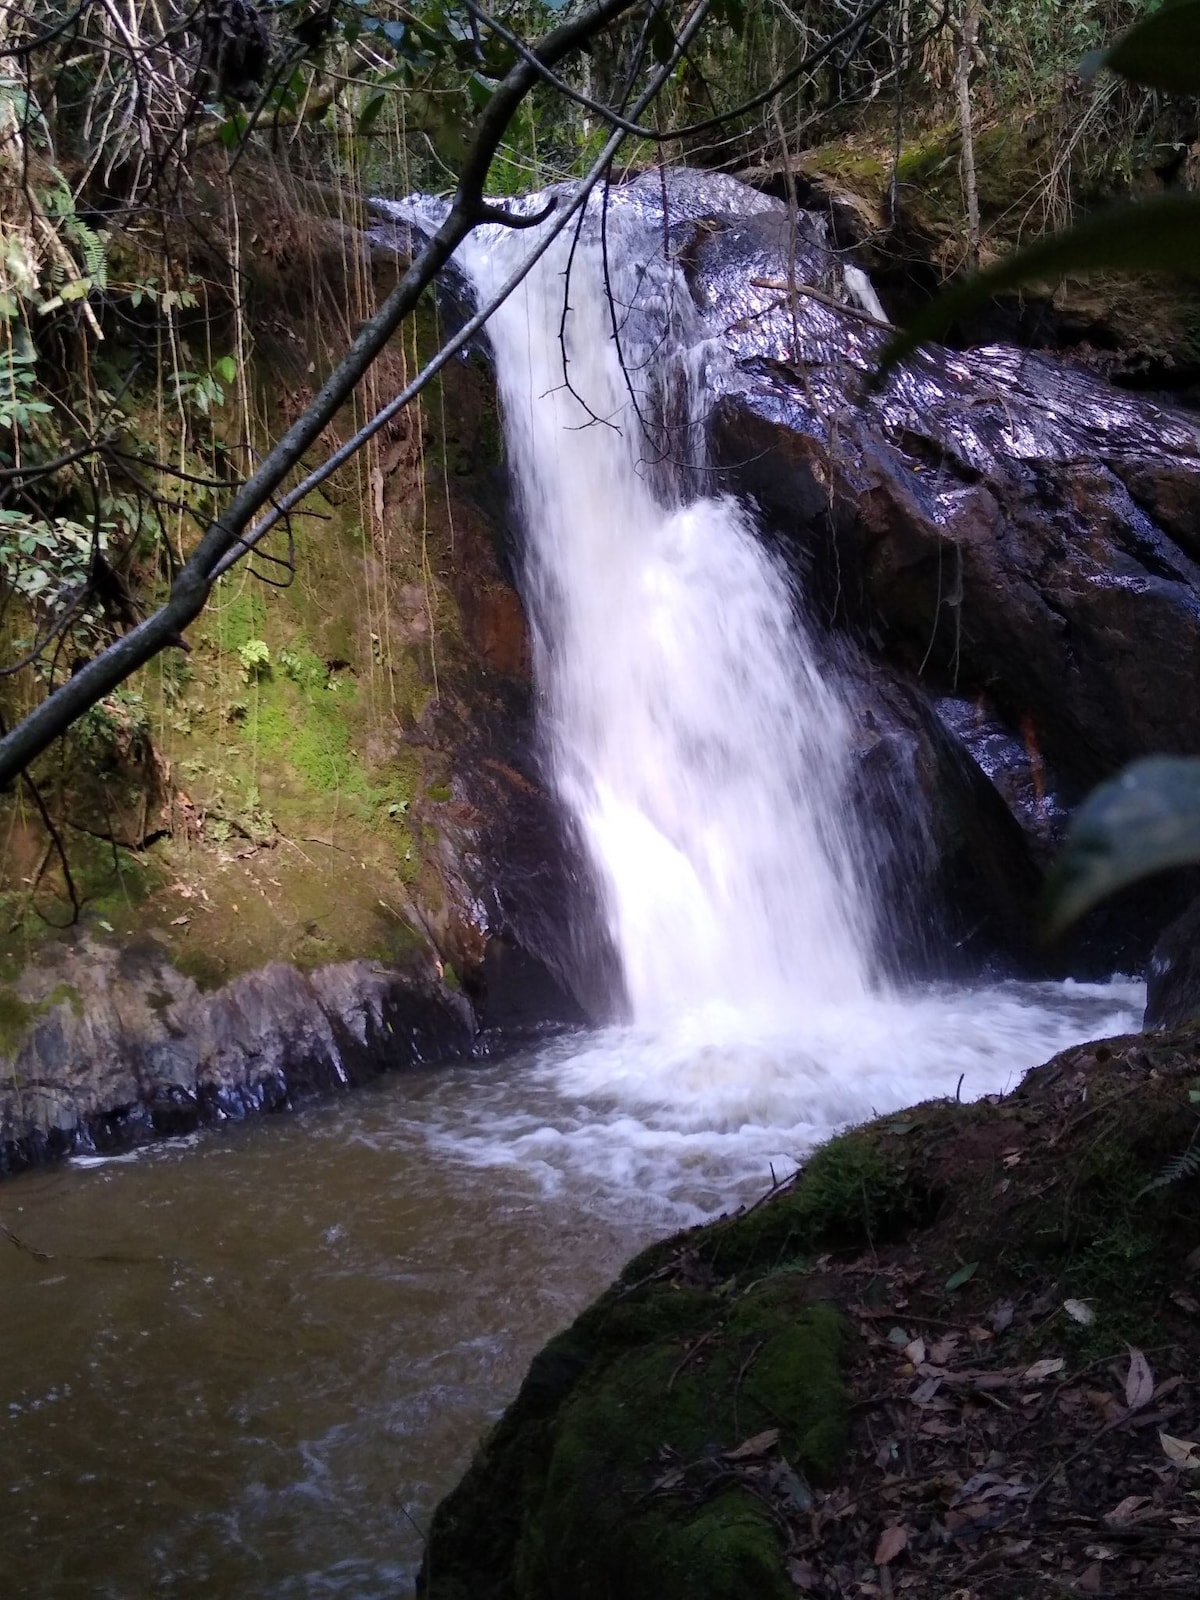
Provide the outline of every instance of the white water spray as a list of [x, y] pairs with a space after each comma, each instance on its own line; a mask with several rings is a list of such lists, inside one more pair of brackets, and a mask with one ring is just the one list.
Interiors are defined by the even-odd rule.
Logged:
[[[694, 1008], [698, 998], [778, 1018], [832, 1003], [850, 1007], [868, 993], [871, 924], [843, 807], [851, 733], [842, 703], [818, 671], [786, 575], [760, 542], [744, 509], [733, 499], [682, 495], [679, 480], [695, 474], [701, 407], [695, 360], [677, 355], [696, 340], [687, 285], [644, 220], [609, 216], [607, 257], [620, 321], [615, 335], [598, 243], [578, 243], [568, 270], [569, 230], [489, 323], [504, 411], [511, 472], [519, 493], [526, 540], [526, 584], [554, 778], [595, 863], [634, 1021], [647, 1023]], [[528, 250], [528, 236], [488, 228], [459, 255], [482, 300], [492, 295]], [[657, 411], [685, 420], [673, 430], [642, 426]], [[682, 473], [657, 457], [684, 456]]]

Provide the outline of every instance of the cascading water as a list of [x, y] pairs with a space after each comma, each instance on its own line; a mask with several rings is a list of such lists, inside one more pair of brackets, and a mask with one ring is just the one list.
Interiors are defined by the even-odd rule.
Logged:
[[[997, 1091], [1071, 1041], [1137, 1026], [1140, 986], [1027, 984], [897, 990], [877, 977], [890, 929], [870, 908], [871, 855], [862, 820], [846, 816], [852, 719], [815, 657], [786, 575], [760, 543], [744, 507], [706, 494], [701, 435], [710, 349], [661, 232], [613, 200], [607, 246], [620, 361], [593, 214], [570, 263], [558, 246], [490, 325], [526, 539], [525, 576], [552, 773], [592, 858], [623, 974], [622, 1021], [495, 1063], [395, 1074], [375, 1092], [242, 1131], [18, 1179], [20, 1231], [50, 1254], [0, 1253], [0, 1291], [20, 1307], [1, 1366], [8, 1492], [0, 1500], [0, 1543], [32, 1596], [206, 1592], [244, 1596], [396, 1594], [416, 1572], [419, 1529], [535, 1351], [648, 1239], [754, 1196], [841, 1124], [937, 1095]], [[528, 233], [477, 236], [460, 260], [484, 297], [530, 249]]]
[[[684, 492], [703, 466], [701, 370], [705, 356], [682, 275], [642, 217], [620, 213], [607, 217], [607, 280], [598, 241], [574, 246], [568, 229], [490, 321], [510, 459], [525, 531], [525, 588], [534, 623], [537, 673], [554, 778], [596, 864], [633, 1021], [648, 1024], [695, 1008], [697, 996], [753, 1014], [803, 1014], [817, 1004], [855, 1005], [868, 991], [872, 924], [843, 804], [851, 730], [837, 692], [819, 673], [786, 575], [756, 536], [745, 509], [733, 500]], [[491, 298], [529, 250], [526, 235], [489, 227], [459, 254], [483, 301]], [[657, 413], [685, 419], [678, 426], [655, 425]], [[614, 335], [609, 289], [622, 319]]]
[[[980, 1094], [1013, 1086], [1026, 1069], [1076, 1040], [1137, 1026], [1141, 986], [1001, 983], [973, 988], [896, 988], [880, 976], [889, 929], [871, 900], [873, 853], [868, 820], [849, 814], [852, 721], [829, 671], [819, 663], [790, 577], [758, 537], [747, 507], [709, 492], [702, 437], [709, 382], [724, 350], [708, 338], [659, 212], [615, 189], [561, 236], [489, 322], [511, 471], [524, 531], [524, 583], [549, 769], [590, 856], [623, 980], [612, 1026], [555, 1043], [524, 1073], [519, 1107], [507, 1082], [498, 1097], [480, 1093], [453, 1123], [425, 1130], [432, 1144], [458, 1161], [529, 1168], [551, 1191], [589, 1189], [596, 1203], [651, 1203], [676, 1220], [725, 1208], [845, 1123], [942, 1093]], [[480, 228], [456, 256], [483, 305], [531, 253], [530, 232]], [[431, 203], [413, 200], [395, 209], [428, 225]]]

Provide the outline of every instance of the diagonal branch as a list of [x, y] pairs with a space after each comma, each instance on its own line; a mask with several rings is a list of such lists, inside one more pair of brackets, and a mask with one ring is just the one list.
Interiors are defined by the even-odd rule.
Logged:
[[[598, 0], [545, 36], [501, 81], [479, 120], [477, 134], [464, 162], [454, 200], [444, 221], [374, 315], [363, 323], [337, 367], [330, 373], [305, 413], [288, 429], [209, 527], [174, 581], [167, 602], [58, 687], [0, 740], [0, 788], [5, 787], [83, 714], [162, 650], [182, 643], [181, 635], [201, 612], [226, 556], [238, 543], [245, 528], [322, 433], [467, 234], [481, 221], [499, 219], [482, 198], [493, 157], [523, 99], [541, 79], [541, 68], [550, 68], [633, 7], [639, 0]], [[695, 35], [709, 0], [700, 0], [679, 40]], [[661, 69], [647, 94], [657, 93], [666, 77]]]

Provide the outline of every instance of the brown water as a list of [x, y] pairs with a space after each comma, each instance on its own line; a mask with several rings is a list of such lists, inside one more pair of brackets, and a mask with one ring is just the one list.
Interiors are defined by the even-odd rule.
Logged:
[[0, 1239], [0, 1593], [16, 1596], [395, 1596], [408, 1591], [430, 1509], [462, 1470], [481, 1430], [511, 1396], [533, 1351], [597, 1292], [653, 1227], [593, 1217], [579, 1198], [555, 1202], [525, 1167], [493, 1168], [485, 1178], [426, 1148], [421, 1122], [496, 1084], [505, 1068], [473, 1068], [396, 1078], [339, 1104], [89, 1168], [74, 1163], [12, 1181], [0, 1192], [0, 1219], [55, 1259], [43, 1265]]
[[1142, 999], [1136, 984], [1003, 984], [973, 991], [929, 990], [850, 1009], [814, 1008], [801, 1029], [709, 1007], [655, 1032], [621, 1027], [560, 1040], [522, 1058], [395, 1076], [334, 1104], [88, 1166], [77, 1161], [0, 1186], [0, 1221], [53, 1259], [42, 1263], [0, 1238], [0, 1598], [138, 1600], [145, 1596], [371, 1600], [409, 1593], [429, 1512], [464, 1469], [479, 1435], [513, 1394], [535, 1349], [576, 1314], [643, 1242], [758, 1192], [839, 1125], [936, 1095], [1000, 1090], [1070, 1041], [1136, 1027]]

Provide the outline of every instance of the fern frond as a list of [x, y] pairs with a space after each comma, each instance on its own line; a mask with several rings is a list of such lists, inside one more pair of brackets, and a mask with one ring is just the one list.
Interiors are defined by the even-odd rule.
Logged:
[[1144, 1195], [1200, 1175], [1200, 1146], [1192, 1146], [1168, 1161], [1161, 1172], [1139, 1191], [1138, 1198]]

